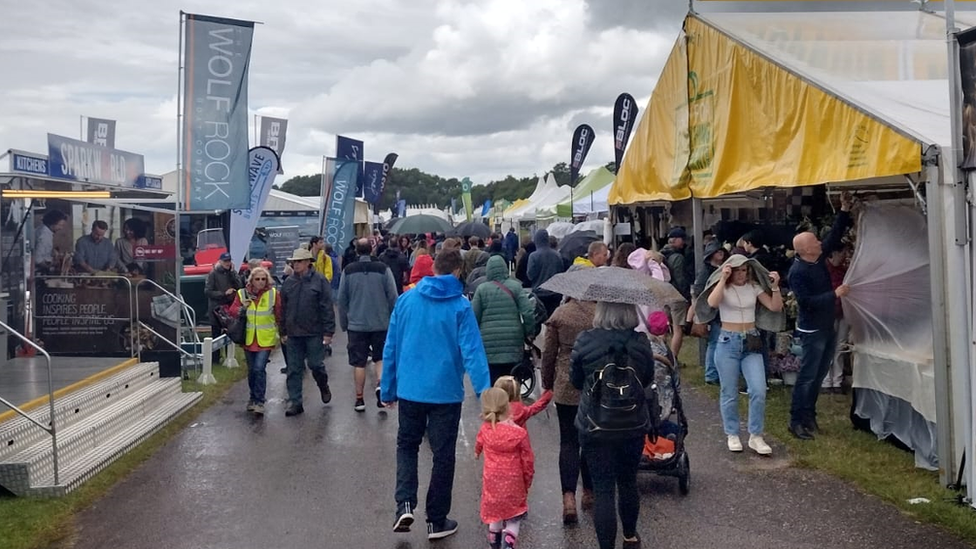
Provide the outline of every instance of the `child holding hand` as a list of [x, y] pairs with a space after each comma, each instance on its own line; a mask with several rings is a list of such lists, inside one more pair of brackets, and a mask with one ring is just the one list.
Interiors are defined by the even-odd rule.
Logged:
[[517, 425], [512, 418], [508, 394], [502, 389], [493, 386], [482, 394], [482, 417], [484, 422], [477, 436], [475, 451], [476, 458], [484, 453], [483, 481], [480, 512], [483, 522], [488, 525], [488, 540], [491, 549], [514, 549], [518, 540], [520, 520], [528, 512], [527, 497], [534, 475], [534, 455], [525, 429]]
[[545, 391], [535, 403], [527, 406], [522, 401], [518, 382], [514, 376], [500, 376], [493, 387], [503, 389], [509, 398], [511, 420], [517, 425], [524, 428], [528, 420], [545, 409], [551, 401], [554, 393], [550, 390]]

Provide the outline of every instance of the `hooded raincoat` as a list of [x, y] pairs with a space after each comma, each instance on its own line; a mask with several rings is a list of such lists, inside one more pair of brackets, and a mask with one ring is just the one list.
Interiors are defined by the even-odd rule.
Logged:
[[476, 455], [485, 454], [480, 512], [482, 521], [489, 524], [514, 518], [528, 512], [527, 497], [534, 475], [534, 456], [526, 430], [518, 426], [510, 419], [493, 425], [489, 422], [484, 422], [477, 436], [475, 449]]
[[535, 327], [534, 305], [525, 294], [517, 281], [510, 278], [503, 257], [495, 256], [489, 259], [486, 269], [487, 281], [479, 286], [472, 301], [472, 307], [480, 329], [489, 364], [511, 364], [520, 362], [523, 354], [523, 343], [525, 338], [534, 333]]

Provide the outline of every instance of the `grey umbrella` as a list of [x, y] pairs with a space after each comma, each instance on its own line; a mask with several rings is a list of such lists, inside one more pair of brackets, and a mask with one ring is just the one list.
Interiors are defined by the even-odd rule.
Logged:
[[440, 233], [449, 233], [453, 228], [449, 222], [439, 217], [423, 214], [419, 214], [402, 218], [390, 226], [388, 230], [394, 234], [402, 235], [407, 234]]
[[585, 268], [556, 275], [540, 286], [543, 289], [584, 301], [637, 304], [659, 309], [684, 300], [681, 295], [670, 283], [658, 280], [646, 274], [634, 270], [611, 266], [596, 268]]

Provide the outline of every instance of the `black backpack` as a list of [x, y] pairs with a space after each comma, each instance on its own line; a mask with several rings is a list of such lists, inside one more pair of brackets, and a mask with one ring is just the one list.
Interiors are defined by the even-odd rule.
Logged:
[[601, 369], [594, 373], [592, 382], [582, 395], [578, 417], [579, 427], [592, 436], [600, 438], [617, 438], [629, 435], [643, 435], [647, 433], [651, 424], [644, 387], [633, 368], [627, 365], [628, 359], [626, 348], [618, 349], [612, 346], [608, 351], [608, 363]]

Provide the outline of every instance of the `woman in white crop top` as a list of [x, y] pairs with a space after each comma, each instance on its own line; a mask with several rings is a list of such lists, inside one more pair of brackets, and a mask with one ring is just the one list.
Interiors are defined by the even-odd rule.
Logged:
[[[722, 323], [722, 329], [715, 349], [715, 361], [721, 385], [720, 408], [729, 451], [741, 452], [743, 447], [739, 437], [738, 388], [740, 373], [746, 379], [749, 397], [749, 409], [748, 428], [750, 435], [748, 446], [761, 455], [769, 455], [772, 451], [763, 438], [765, 413], [766, 379], [759, 334], [755, 327], [756, 307], [761, 306], [775, 312], [782, 311], [783, 303], [779, 287], [779, 275], [774, 272], [768, 273], [754, 262], [740, 255], [733, 255], [721, 266], [721, 276], [707, 299], [708, 305], [719, 310]], [[768, 294], [757, 282], [757, 274], [770, 277], [771, 290]]]

